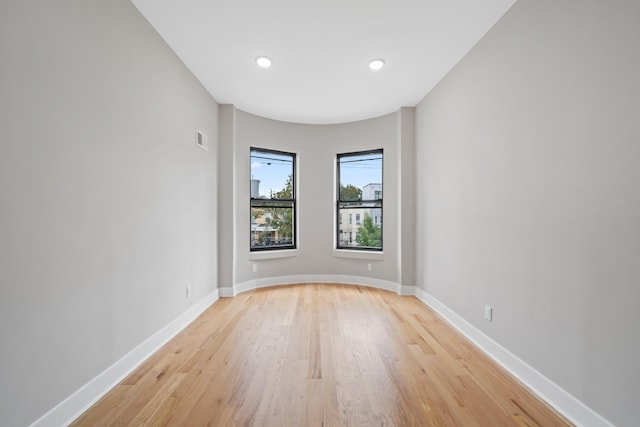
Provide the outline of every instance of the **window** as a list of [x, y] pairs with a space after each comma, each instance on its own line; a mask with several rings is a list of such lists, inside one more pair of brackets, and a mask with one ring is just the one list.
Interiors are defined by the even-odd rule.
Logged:
[[[336, 216], [338, 220], [337, 233], [337, 249], [349, 249], [382, 251], [382, 214], [383, 192], [383, 150], [376, 150], [353, 153], [339, 154], [337, 158], [337, 187]], [[343, 214], [348, 214], [348, 224], [344, 225], [340, 219]], [[355, 214], [355, 224], [351, 221]]]
[[296, 203], [295, 170], [296, 158], [295, 154], [259, 148], [250, 148], [251, 169], [250, 204], [250, 251], [282, 249], [296, 249]]

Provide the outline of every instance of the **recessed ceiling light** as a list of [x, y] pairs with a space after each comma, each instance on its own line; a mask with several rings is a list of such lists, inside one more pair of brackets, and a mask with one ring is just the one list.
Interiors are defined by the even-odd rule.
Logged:
[[256, 57], [256, 62], [260, 67], [264, 68], [268, 68], [270, 67], [272, 63], [271, 59], [265, 56], [261, 56], [257, 58]]
[[370, 69], [375, 71], [379, 70], [385, 65], [385, 61], [381, 59], [374, 59], [376, 60], [372, 60], [369, 64], [369, 67]]

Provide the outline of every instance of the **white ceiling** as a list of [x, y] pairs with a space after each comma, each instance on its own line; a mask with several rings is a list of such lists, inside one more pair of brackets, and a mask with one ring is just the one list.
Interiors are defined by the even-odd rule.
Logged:
[[[235, 106], [242, 110], [273, 119], [302, 123], [342, 123], [374, 117], [395, 111], [402, 106], [415, 106], [477, 42], [516, 0], [131, 0], [134, 4], [218, 102]], [[260, 69], [254, 59], [262, 54], [274, 60], [271, 69]], [[382, 57], [387, 65], [380, 71], [369, 71], [368, 61]]]

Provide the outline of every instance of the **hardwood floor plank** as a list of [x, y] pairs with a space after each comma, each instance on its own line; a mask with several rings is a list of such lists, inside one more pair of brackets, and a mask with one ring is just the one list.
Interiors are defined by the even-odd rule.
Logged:
[[435, 313], [414, 297], [403, 297], [387, 291], [359, 286], [334, 284], [300, 284], [254, 290], [232, 298], [218, 300], [198, 318], [74, 422], [75, 426], [117, 425], [210, 426], [565, 426], [570, 424], [515, 380]]

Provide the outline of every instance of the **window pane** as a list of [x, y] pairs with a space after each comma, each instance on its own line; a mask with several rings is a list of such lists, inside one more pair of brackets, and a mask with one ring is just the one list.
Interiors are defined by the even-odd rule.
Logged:
[[257, 150], [251, 150], [251, 199], [278, 199], [293, 200], [293, 184], [294, 162], [293, 155], [290, 155]]
[[340, 200], [345, 201], [370, 200], [382, 200], [382, 153], [376, 152], [367, 154], [359, 154], [340, 157], [339, 161], [340, 187]]
[[[346, 223], [340, 223], [338, 229], [338, 247], [345, 247], [367, 249], [365, 248], [380, 249], [382, 246], [382, 209], [379, 207], [366, 208], [366, 207], [347, 207], [343, 208], [339, 208], [339, 215], [348, 215], [349, 218], [355, 217], [357, 221]], [[362, 220], [358, 221], [359, 217]]]
[[267, 248], [290, 247], [293, 243], [293, 207], [279, 207], [268, 206], [264, 207], [251, 207], [251, 248]]

